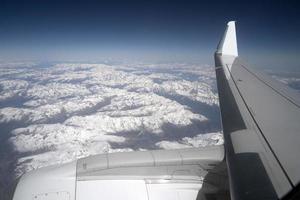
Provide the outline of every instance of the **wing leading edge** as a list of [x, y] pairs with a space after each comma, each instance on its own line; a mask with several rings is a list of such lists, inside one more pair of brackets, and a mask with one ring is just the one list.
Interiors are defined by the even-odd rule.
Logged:
[[229, 22], [227, 28], [215, 54], [215, 62], [217, 81], [225, 142], [226, 156], [228, 171], [230, 178], [231, 195], [233, 199], [274, 199], [283, 198], [299, 184], [300, 176], [300, 164], [299, 159], [300, 145], [300, 127], [299, 123], [300, 115], [300, 98], [297, 93], [274, 81], [266, 75], [257, 72], [250, 68], [238, 57], [235, 26], [235, 22]]

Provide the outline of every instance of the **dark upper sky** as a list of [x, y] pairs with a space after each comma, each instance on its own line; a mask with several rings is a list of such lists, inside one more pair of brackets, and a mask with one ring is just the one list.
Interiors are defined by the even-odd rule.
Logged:
[[59, 1], [30, 1], [5, 1], [0, 3], [0, 60], [60, 60], [97, 61], [108, 58], [115, 59], [157, 61], [188, 61], [211, 64], [213, 63], [213, 53], [224, 30], [226, 22], [230, 20], [236, 20], [240, 55], [251, 63], [266, 66], [272, 65], [276, 67], [284, 65], [291, 67], [300, 67], [298, 56], [300, 52], [300, 19], [299, 15], [300, 5], [295, 1], [256, 1], [252, 0], [244, 1], [179, 1], [175, 0], [169, 1], [125, 1]]

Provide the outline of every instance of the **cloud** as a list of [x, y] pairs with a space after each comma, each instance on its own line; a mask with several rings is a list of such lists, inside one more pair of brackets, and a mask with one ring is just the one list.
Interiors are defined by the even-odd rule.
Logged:
[[276, 75], [272, 75], [272, 77], [284, 84], [298, 91], [300, 91], [300, 77], [298, 73], [298, 77], [287, 77]]

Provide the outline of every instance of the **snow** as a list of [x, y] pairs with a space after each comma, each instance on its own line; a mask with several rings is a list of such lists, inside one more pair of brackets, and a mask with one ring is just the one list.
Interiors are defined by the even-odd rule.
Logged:
[[[18, 153], [16, 171], [17, 176], [30, 170], [45, 166], [67, 162], [79, 158], [100, 153], [137, 150], [134, 143], [139, 143], [139, 138], [146, 138], [150, 148], [165, 149], [197, 147], [209, 145], [219, 145], [223, 143], [221, 132], [207, 133], [207, 127], [202, 130], [201, 126], [210, 123], [210, 119], [199, 111], [193, 111], [189, 105], [178, 102], [175, 98], [185, 98], [195, 103], [200, 103], [209, 109], [214, 106], [218, 107], [218, 98], [214, 89], [215, 83], [213, 68], [199, 66], [179, 65], [154, 65], [144, 64], [139, 66], [119, 65], [64, 63], [45, 68], [38, 68], [35, 63], [27, 64], [18, 63], [7, 65], [10, 67], [0, 66], [0, 123], [4, 124], [11, 123], [19, 124], [10, 131], [9, 142]], [[198, 130], [198, 133], [194, 132], [187, 135], [179, 134], [175, 131], [170, 130], [171, 137], [166, 137], [166, 125], [171, 126], [188, 134], [190, 127]], [[12, 100], [17, 101], [19, 105], [7, 104]], [[138, 150], [149, 150], [145, 147], [138, 147]], [[133, 136], [137, 140], [131, 140]]]
[[155, 144], [159, 147], [163, 149], [174, 149], [198, 147], [202, 147], [216, 145], [221, 145], [224, 143], [223, 136], [221, 132], [212, 132], [214, 133], [199, 134], [196, 136], [191, 138], [189, 137], [185, 137], [181, 139], [183, 140], [177, 141], [161, 141]]

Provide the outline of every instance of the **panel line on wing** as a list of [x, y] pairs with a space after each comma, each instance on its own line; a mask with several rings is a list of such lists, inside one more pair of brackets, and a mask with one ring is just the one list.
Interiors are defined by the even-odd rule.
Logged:
[[256, 126], [260, 132], [265, 141], [269, 148], [279, 165], [283, 172], [287, 178], [287, 179], [293, 188], [294, 186], [286, 171], [281, 163], [279, 159], [275, 153], [267, 139], [263, 133], [263, 132], [259, 126], [253, 115], [253, 114], [250, 109], [238, 87], [234, 78], [232, 74], [229, 70], [227, 64], [226, 67], [228, 70], [232, 80], [243, 102], [251, 117]]
[[263, 80], [254, 73], [248, 69], [248, 68], [241, 64], [241, 65], [245, 70], [251, 74], [260, 81], [271, 89], [278, 94], [287, 100], [294, 105], [300, 109], [300, 105], [299, 105], [292, 100], [294, 99], [289, 98], [289, 97], [283, 94], [279, 91], [277, 90], [269, 84]]

